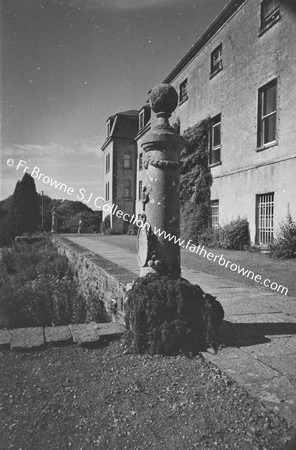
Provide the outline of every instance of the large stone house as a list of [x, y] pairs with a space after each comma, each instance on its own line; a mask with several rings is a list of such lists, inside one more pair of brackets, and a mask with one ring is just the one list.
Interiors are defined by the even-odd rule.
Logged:
[[[196, 43], [178, 63], [163, 81], [174, 86], [179, 94], [179, 104], [171, 121], [179, 120], [181, 133], [207, 117], [211, 117], [211, 129], [209, 143], [209, 162], [213, 178], [211, 193], [211, 223], [214, 228], [240, 216], [248, 218], [252, 242], [260, 245], [270, 243], [277, 231], [280, 221], [284, 219], [289, 209], [296, 220], [296, 149], [294, 145], [296, 141], [296, 87], [296, 2], [292, 0], [231, 0]], [[141, 214], [140, 191], [143, 177], [142, 162], [143, 152], [140, 144], [151, 125], [148, 109], [146, 105], [140, 112], [139, 125], [135, 138], [137, 145], [137, 170], [134, 208], [137, 214]]]

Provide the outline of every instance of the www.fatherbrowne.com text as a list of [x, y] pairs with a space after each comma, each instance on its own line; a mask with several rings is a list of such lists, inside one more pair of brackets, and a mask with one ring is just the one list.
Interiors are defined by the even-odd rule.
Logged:
[[[273, 291], [279, 292], [285, 295], [288, 295], [288, 288], [271, 281], [270, 279], [262, 279], [262, 276], [240, 266], [224, 258], [223, 254], [219, 255], [207, 251], [202, 244], [197, 246], [190, 240], [186, 241], [179, 238], [155, 227], [154, 234], [178, 245], [182, 248], [205, 258], [233, 271], [238, 273], [243, 276], [255, 281], [257, 283], [269, 288]], [[76, 195], [77, 200], [81, 201], [88, 204], [92, 201], [93, 205], [98, 209], [122, 219], [140, 228], [149, 227], [148, 223], [138, 218], [133, 214], [124, 213], [118, 206], [111, 202], [106, 203], [104, 198], [100, 196], [95, 197], [94, 193], [86, 194], [87, 190], [81, 187]], [[26, 161], [20, 159], [15, 170], [21, 169], [23, 173], [29, 172], [33, 178], [42, 182], [71, 196], [75, 195], [75, 189], [42, 173], [40, 169], [36, 166], [31, 170]], [[15, 162], [12, 157], [7, 160], [7, 166], [10, 167], [14, 166]]]

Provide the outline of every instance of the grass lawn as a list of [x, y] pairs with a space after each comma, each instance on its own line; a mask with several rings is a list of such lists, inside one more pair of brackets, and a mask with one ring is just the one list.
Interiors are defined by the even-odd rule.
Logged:
[[261, 403], [215, 368], [205, 363], [202, 358], [137, 356], [132, 354], [125, 354], [119, 342], [114, 341], [109, 346], [92, 350], [74, 346], [55, 347], [27, 353], [0, 352], [1, 387], [0, 421], [0, 449], [40, 450], [65, 449], [158, 449], [251, 449], [264, 450], [296, 448], [294, 432], [285, 421], [263, 407]]

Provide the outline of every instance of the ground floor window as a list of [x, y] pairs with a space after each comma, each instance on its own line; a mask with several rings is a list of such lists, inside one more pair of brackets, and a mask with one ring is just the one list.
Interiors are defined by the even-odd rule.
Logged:
[[257, 222], [256, 226], [257, 230], [256, 243], [260, 245], [263, 244], [268, 244], [273, 241], [274, 231], [274, 193], [267, 193], [265, 194], [260, 194], [256, 196], [257, 212], [256, 218]]
[[211, 203], [211, 219], [210, 217], [211, 223], [211, 228], [214, 229], [218, 229], [219, 227], [219, 200], [212, 200]]

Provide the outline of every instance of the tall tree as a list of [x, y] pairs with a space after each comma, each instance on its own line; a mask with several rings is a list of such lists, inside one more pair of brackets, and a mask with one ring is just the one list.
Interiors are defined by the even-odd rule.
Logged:
[[34, 180], [29, 174], [25, 173], [21, 181], [18, 181], [15, 188], [13, 196], [13, 202], [12, 206], [13, 212], [13, 225], [15, 234], [21, 234], [26, 232], [31, 233], [36, 231], [40, 222], [40, 214], [39, 201]]

